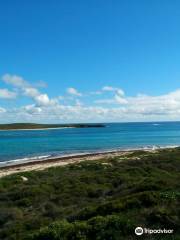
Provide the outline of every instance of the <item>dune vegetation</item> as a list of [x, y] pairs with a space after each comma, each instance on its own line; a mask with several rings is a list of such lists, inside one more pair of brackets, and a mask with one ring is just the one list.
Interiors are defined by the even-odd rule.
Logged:
[[[153, 239], [180, 239], [180, 152], [180, 148], [174, 149], [166, 149], [153, 152], [137, 151], [125, 157], [118, 157], [106, 158], [96, 161], [86, 161], [61, 167], [50, 168], [42, 171], [34, 171], [15, 174], [0, 179], [0, 239], [9, 240], [77, 240], [116, 240]], [[161, 236], [157, 235], [144, 235], [137, 237], [133, 230], [138, 226], [154, 229], [160, 228], [173, 229], [174, 233]]]

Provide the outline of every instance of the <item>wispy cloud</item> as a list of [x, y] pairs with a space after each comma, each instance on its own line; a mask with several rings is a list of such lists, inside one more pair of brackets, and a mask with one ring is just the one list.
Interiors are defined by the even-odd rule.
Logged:
[[82, 96], [82, 93], [81, 93], [76, 89], [72, 87], [68, 88], [67, 89], [67, 93], [71, 95], [78, 96]]
[[92, 95], [101, 95], [102, 93], [102, 91], [93, 91], [88, 94]]
[[118, 95], [120, 96], [124, 96], [124, 91], [120, 88], [118, 88], [110, 86], [104, 86], [102, 89], [102, 91], [113, 92], [114, 92]]
[[101, 95], [102, 94], [105, 92], [112, 92], [114, 96], [110, 98], [106, 98], [95, 100], [95, 103], [102, 104], [127, 104], [127, 100], [125, 99], [125, 95], [124, 91], [120, 88], [109, 86], [104, 86], [101, 91]]
[[3, 99], [13, 99], [17, 97], [17, 93], [12, 91], [10, 91], [7, 89], [0, 89], [0, 98]]
[[22, 77], [15, 75], [5, 74], [4, 76], [3, 74], [2, 80], [6, 83], [12, 85], [16, 87], [22, 87], [20, 88], [24, 87], [27, 87], [29, 85], [27, 81], [25, 81]]
[[6, 109], [1, 107], [0, 108], [0, 113], [5, 113], [6, 111]]
[[47, 88], [48, 84], [47, 86], [47, 83], [41, 80], [39, 81], [38, 81], [33, 85], [36, 87], [43, 88]]

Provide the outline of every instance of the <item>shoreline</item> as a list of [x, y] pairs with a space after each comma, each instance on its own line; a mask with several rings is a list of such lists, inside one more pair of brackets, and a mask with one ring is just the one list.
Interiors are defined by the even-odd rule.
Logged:
[[68, 152], [70, 153], [62, 154], [60, 153], [56, 155], [50, 154], [33, 156], [26, 157], [14, 159], [10, 159], [5, 161], [0, 161], [0, 170], [3, 168], [16, 166], [18, 165], [22, 165], [26, 164], [42, 162], [44, 161], [60, 159], [69, 158], [88, 156], [90, 156], [102, 154], [108, 154], [120, 152], [139, 151], [151, 151], [163, 149], [168, 149], [180, 147], [180, 145], [168, 145], [164, 146], [156, 145], [152, 145], [154, 146], [139, 147], [129, 148], [131, 147], [125, 148], [118, 148], [112, 149], [98, 150], [84, 151], [80, 151], [76, 153]]
[[16, 173], [21, 173], [29, 171], [39, 171], [52, 167], [64, 166], [69, 164], [73, 164], [88, 160], [100, 160], [104, 158], [109, 158], [118, 156], [121, 157], [127, 157], [128, 155], [141, 150], [147, 152], [154, 153], [162, 149], [170, 149], [178, 147], [176, 146], [170, 146], [168, 147], [155, 148], [137, 149], [117, 150], [89, 153], [85, 153], [73, 155], [60, 156], [45, 158], [47, 159], [38, 159], [34, 161], [21, 162], [9, 165], [7, 165], [0, 167], [0, 178], [6, 176]]
[[[117, 156], [125, 157], [125, 156], [139, 150], [129, 150], [125, 151], [121, 150], [117, 151], [118, 150], [114, 151], [104, 152], [95, 153], [91, 153], [75, 155], [59, 157], [54, 158], [50, 158], [46, 160], [40, 160], [23, 163], [16, 164], [7, 166], [4, 166], [0, 167], [0, 178], [9, 175], [16, 173], [21, 173], [29, 171], [40, 171], [51, 167], [64, 166], [70, 164], [78, 163], [83, 161], [90, 160], [90, 161], [103, 159], [105, 156], [105, 158], [109, 158]], [[150, 152], [154, 152], [154, 150], [149, 150]]]

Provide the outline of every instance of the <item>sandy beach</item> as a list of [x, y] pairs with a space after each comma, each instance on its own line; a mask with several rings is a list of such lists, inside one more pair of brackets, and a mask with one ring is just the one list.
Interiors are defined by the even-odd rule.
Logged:
[[56, 158], [52, 158], [45, 160], [39, 160], [28, 162], [15, 164], [7, 166], [0, 167], [0, 178], [9, 175], [16, 173], [19, 173], [29, 171], [38, 171], [46, 169], [51, 167], [64, 166], [64, 165], [77, 163], [88, 160], [100, 160], [106, 158], [111, 158], [116, 156], [125, 157], [134, 152], [135, 151], [112, 151], [110, 152], [96, 153], [71, 156], [68, 156]]

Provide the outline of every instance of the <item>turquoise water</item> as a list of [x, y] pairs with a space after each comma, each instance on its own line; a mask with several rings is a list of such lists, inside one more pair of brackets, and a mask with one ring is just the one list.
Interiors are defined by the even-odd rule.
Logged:
[[97, 152], [109, 150], [122, 149], [143, 148], [147, 147], [150, 148], [156, 146], [156, 147], [175, 146], [180, 145], [180, 122], [164, 122], [160, 123], [122, 123], [106, 124], [106, 128], [75, 128], [43, 130], [7, 131], [0, 131], [0, 160], [1, 164], [10, 160], [28, 159], [30, 158], [34, 159], [38, 158], [44, 158], [54, 156], [73, 154], [92, 152]]

